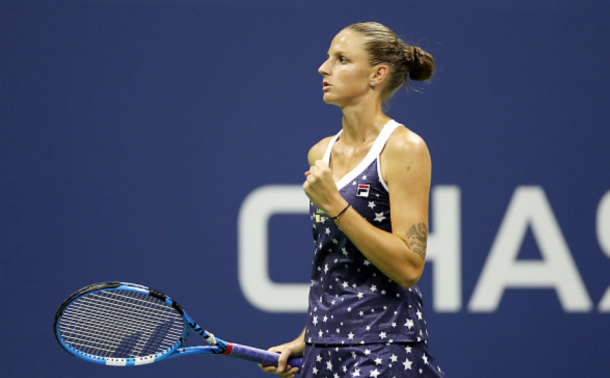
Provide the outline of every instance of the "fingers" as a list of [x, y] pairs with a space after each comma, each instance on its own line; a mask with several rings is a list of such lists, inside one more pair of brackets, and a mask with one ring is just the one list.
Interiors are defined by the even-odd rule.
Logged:
[[265, 366], [261, 364], [258, 364], [259, 368], [260, 368], [266, 373], [276, 373], [277, 368], [274, 366]]
[[314, 165], [310, 167], [309, 171], [305, 172], [305, 176], [307, 177], [307, 180], [311, 182], [317, 180], [332, 179], [332, 173], [329, 167], [321, 160], [317, 160]]
[[295, 367], [291, 367], [290, 365], [287, 366], [287, 370], [283, 372], [278, 372], [276, 367], [274, 366], [263, 366], [259, 365], [264, 372], [267, 373], [275, 374], [283, 378], [295, 378], [296, 375], [299, 371], [299, 369]]
[[295, 378], [296, 374], [299, 370], [298, 368], [288, 365], [287, 362], [293, 351], [291, 347], [274, 347], [269, 349], [269, 351], [279, 353], [278, 366], [264, 366], [260, 364], [258, 366], [266, 373], [276, 374], [283, 378]]
[[[259, 364], [257, 365], [266, 373], [270, 373], [277, 374], [277, 367], [275, 366], [270, 366]], [[276, 353], [280, 353], [282, 350], [282, 348], [277, 346], [275, 347], [269, 348], [268, 351]]]
[[324, 170], [325, 168], [328, 169], [328, 165], [322, 160], [318, 160], [313, 164], [319, 169]]
[[315, 165], [311, 166], [309, 171], [304, 174], [307, 176], [312, 173], [322, 173], [326, 171], [326, 170], [330, 171], [330, 170], [327, 164], [322, 160], [318, 160], [313, 164]]
[[294, 368], [289, 365], [288, 366], [288, 370], [285, 372], [281, 374], [280, 375], [279, 373], [280, 377], [287, 378], [295, 378], [295, 377], [299, 370], [298, 368]]
[[330, 172], [330, 169], [328, 165], [322, 160], [318, 160], [313, 164], [315, 165], [311, 167], [310, 170], [314, 170], [320, 173], [327, 173], [327, 171]]
[[305, 172], [306, 180], [305, 179], [305, 184], [309, 183], [313, 184], [314, 183], [318, 180], [320, 179], [320, 175], [318, 167], [312, 166], [309, 171]]
[[309, 172], [308, 170], [309, 174], [306, 176], [318, 176], [319, 174], [319, 168], [318, 168], [315, 166], [311, 166]]
[[303, 184], [303, 188], [305, 193], [312, 203], [325, 211], [338, 200], [341, 199], [331, 170], [325, 162], [321, 160], [317, 160], [305, 174], [306, 178]]
[[290, 368], [287, 364], [287, 362], [293, 351], [291, 347], [285, 347], [281, 352], [278, 361], [278, 367], [277, 371], [281, 373]]

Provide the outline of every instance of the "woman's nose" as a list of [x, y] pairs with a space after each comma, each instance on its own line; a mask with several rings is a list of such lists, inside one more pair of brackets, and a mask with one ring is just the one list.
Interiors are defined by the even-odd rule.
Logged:
[[319, 67], [318, 71], [321, 75], [326, 76], [328, 75], [329, 71], [326, 63], [328, 62], [326, 61]]

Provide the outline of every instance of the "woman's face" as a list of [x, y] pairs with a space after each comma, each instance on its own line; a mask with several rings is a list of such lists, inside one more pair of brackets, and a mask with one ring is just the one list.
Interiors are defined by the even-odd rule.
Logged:
[[323, 90], [324, 94], [323, 98], [324, 102], [342, 107], [352, 104], [357, 104], [359, 99], [363, 99], [365, 95], [370, 93], [370, 79], [373, 71], [368, 62], [368, 56], [364, 49], [365, 38], [359, 34], [348, 30], [343, 30], [333, 39], [327, 55], [327, 59], [320, 67], [318, 71], [323, 77]]

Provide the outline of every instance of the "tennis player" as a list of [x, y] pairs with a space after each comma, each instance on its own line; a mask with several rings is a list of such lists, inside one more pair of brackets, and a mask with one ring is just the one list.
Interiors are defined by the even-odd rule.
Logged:
[[298, 369], [285, 364], [289, 356], [303, 356], [302, 377], [389, 377], [445, 377], [444, 373], [428, 351], [427, 344], [428, 335], [421, 293], [417, 284], [424, 268], [428, 231], [428, 216], [431, 161], [427, 145], [417, 134], [385, 115], [382, 107], [402, 85], [408, 86], [408, 80], [425, 81], [433, 75], [434, 61], [431, 55], [417, 47], [406, 44], [390, 29], [378, 23], [360, 23], [346, 27], [333, 39], [325, 61], [318, 70], [323, 77], [323, 101], [340, 107], [343, 115], [341, 131], [337, 135], [323, 139], [310, 149], [308, 157], [310, 166], [303, 187], [310, 200], [310, 212], [316, 248], [312, 271], [307, 324], [300, 336], [290, 342], [269, 349], [281, 354], [279, 367], [262, 366], [263, 371], [293, 378]]

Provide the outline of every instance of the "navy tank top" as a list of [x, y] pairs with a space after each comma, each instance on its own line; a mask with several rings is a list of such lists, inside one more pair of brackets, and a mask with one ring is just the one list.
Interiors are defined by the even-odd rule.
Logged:
[[[312, 221], [314, 240], [316, 247], [313, 261], [305, 341], [310, 344], [346, 345], [422, 341], [428, 338], [422, 298], [418, 285], [405, 289], [387, 277], [366, 258], [324, 212], [310, 202], [310, 217]], [[380, 174], [379, 156], [389, 137], [400, 124], [391, 119], [382, 129], [367, 155], [359, 165], [343, 177], [337, 184], [340, 193], [363, 218], [376, 227], [392, 233], [388, 189]], [[340, 136], [341, 130], [329, 143], [323, 159], [328, 165], [333, 145]]]

